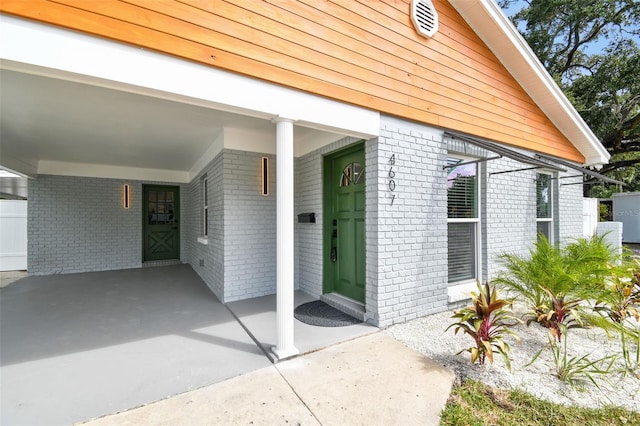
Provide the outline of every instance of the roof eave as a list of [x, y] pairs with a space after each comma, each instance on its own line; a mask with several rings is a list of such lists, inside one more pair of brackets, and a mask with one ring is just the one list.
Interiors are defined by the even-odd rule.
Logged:
[[585, 158], [585, 165], [603, 164], [609, 162], [609, 154], [558, 86], [521, 35], [494, 0], [480, 0], [476, 1], [460, 0], [448, 0], [451, 4], [502, 63], [550, 120], [578, 150]]

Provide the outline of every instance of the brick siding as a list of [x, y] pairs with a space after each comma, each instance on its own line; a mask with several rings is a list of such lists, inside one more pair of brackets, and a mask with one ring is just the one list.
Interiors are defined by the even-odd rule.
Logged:
[[[459, 142], [443, 139], [442, 130], [382, 115], [380, 137], [365, 142], [366, 192], [366, 316], [371, 323], [383, 327], [458, 306], [464, 302], [448, 304], [447, 225], [447, 175], [443, 168], [449, 151], [486, 158], [487, 153]], [[225, 302], [273, 294], [276, 289], [276, 159], [270, 154], [270, 196], [260, 195], [260, 153], [225, 149], [189, 185], [181, 185], [181, 260], [189, 263], [216, 295]], [[29, 182], [28, 245], [29, 273], [47, 274], [133, 268], [142, 266], [142, 185], [148, 182], [43, 175]], [[497, 258], [503, 252], [526, 253], [536, 239], [535, 170], [497, 173], [522, 168], [522, 164], [507, 158], [480, 163], [481, 201], [482, 279], [492, 279], [500, 270]], [[316, 297], [322, 294], [323, 252], [322, 248], [323, 166], [324, 156], [359, 140], [348, 137], [295, 159], [295, 214], [316, 213], [316, 223], [295, 223], [295, 286]], [[554, 223], [561, 243], [582, 235], [582, 185], [563, 185], [563, 179], [554, 181], [555, 200]], [[197, 242], [202, 233], [202, 176], [208, 177], [209, 219], [208, 245]], [[122, 208], [122, 187], [127, 182], [132, 188], [131, 209]], [[396, 164], [389, 164], [393, 155]]]
[[[40, 175], [35, 179], [29, 180], [28, 237], [28, 270], [30, 274], [39, 275], [135, 268], [142, 266], [142, 187], [144, 183], [157, 184], [161, 183], [111, 179], [45, 175]], [[131, 184], [131, 205], [128, 210], [123, 207], [123, 184]], [[181, 254], [185, 254], [186, 248], [184, 234], [185, 228], [181, 227]], [[181, 216], [185, 213], [186, 198], [183, 190], [181, 196]]]
[[[447, 291], [446, 175], [442, 168], [446, 158], [446, 146], [435, 129], [383, 116], [381, 124], [381, 133], [376, 143], [371, 143], [366, 152], [368, 186], [367, 191], [367, 260], [371, 259], [367, 268], [369, 274], [367, 282], [367, 311], [373, 315], [372, 322], [382, 327], [446, 309]], [[390, 158], [395, 155], [394, 175], [395, 191], [389, 191]]]
[[[186, 236], [187, 252], [187, 261], [220, 300], [224, 300], [224, 243], [223, 222], [224, 218], [223, 169], [223, 154], [221, 153], [214, 158], [198, 177], [197, 177], [188, 185], [189, 203], [186, 220], [187, 230]], [[198, 243], [198, 238], [203, 236], [203, 210], [204, 196], [203, 179], [206, 174], [208, 181], [208, 245]]]

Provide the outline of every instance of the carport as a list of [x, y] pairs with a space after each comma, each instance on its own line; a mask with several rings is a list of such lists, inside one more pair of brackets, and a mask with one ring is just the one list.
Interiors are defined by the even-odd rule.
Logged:
[[[4, 15], [0, 17], [0, 37], [13, 42], [0, 45], [2, 155], [0, 168], [29, 179], [28, 270], [34, 275], [135, 268], [157, 260], [176, 260], [190, 264], [223, 302], [277, 293], [277, 343], [272, 350], [280, 360], [296, 355], [293, 315], [296, 264], [294, 164], [297, 158], [352, 139], [370, 140], [380, 133], [380, 115], [376, 111], [206, 65], [74, 31]], [[251, 267], [265, 279], [258, 284], [255, 277], [246, 277], [241, 281], [231, 276], [229, 260], [240, 256], [265, 262]], [[247, 232], [237, 246], [222, 243], [231, 228]], [[258, 224], [251, 218], [232, 223], [244, 211], [257, 212], [266, 222]], [[233, 197], [253, 202], [251, 209], [239, 202], [232, 205]], [[308, 292], [322, 295], [321, 282]], [[243, 185], [238, 186], [233, 168], [241, 174]], [[241, 165], [234, 163], [233, 156], [242, 155]], [[150, 253], [163, 245], [162, 253]], [[321, 183], [320, 172], [312, 176]], [[265, 205], [272, 214], [264, 215]]]
[[[89, 273], [56, 275], [24, 278], [0, 290], [1, 424], [68, 424], [132, 408], [246, 373], [270, 365], [269, 345], [276, 344], [276, 295], [229, 304], [230, 309], [216, 298], [189, 265], [168, 266]], [[335, 328], [312, 327], [296, 321], [296, 343], [303, 353], [338, 342], [371, 332], [376, 328], [363, 325]], [[312, 297], [296, 291], [296, 304], [308, 301]]]

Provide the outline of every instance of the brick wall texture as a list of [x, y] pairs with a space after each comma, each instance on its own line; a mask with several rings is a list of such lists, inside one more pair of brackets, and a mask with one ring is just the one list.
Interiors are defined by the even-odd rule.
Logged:
[[[134, 268], [142, 266], [142, 184], [172, 184], [124, 180], [62, 176], [40, 175], [35, 179], [29, 180], [28, 237], [28, 270], [30, 274], [39, 275]], [[131, 184], [131, 205], [128, 210], [123, 207], [123, 184]], [[181, 229], [181, 255], [186, 251], [184, 225]], [[184, 218], [185, 201], [184, 186], [181, 192], [181, 214]]]
[[[495, 156], [476, 147], [443, 137], [442, 130], [382, 115], [379, 138], [365, 141], [366, 193], [366, 316], [371, 323], [383, 327], [458, 306], [448, 303], [447, 226], [447, 173], [443, 166], [449, 152], [479, 158]], [[276, 160], [274, 155], [225, 149], [190, 183], [181, 187], [181, 260], [191, 265], [218, 298], [225, 302], [273, 294], [276, 289]], [[50, 274], [141, 267], [141, 195], [144, 182], [45, 175], [29, 182], [29, 273]], [[526, 253], [536, 239], [535, 170], [514, 170], [526, 167], [508, 157], [479, 163], [481, 231], [481, 279], [490, 279], [500, 272], [498, 256], [505, 252]], [[295, 287], [317, 297], [323, 293], [323, 163], [326, 155], [359, 141], [349, 136], [294, 160], [295, 214], [315, 212], [316, 223], [295, 223]], [[572, 179], [554, 179], [555, 233], [561, 244], [582, 234], [582, 185], [562, 185]], [[208, 178], [209, 232], [207, 244], [197, 241], [203, 235], [203, 179]], [[262, 156], [269, 157], [270, 196], [260, 195]], [[122, 208], [122, 188], [125, 183], [132, 185], [132, 204], [130, 209]]]
[[447, 149], [436, 131], [428, 127], [402, 121], [389, 117], [382, 117], [381, 131], [378, 140], [368, 143], [366, 151], [367, 173], [367, 233], [366, 237], [367, 257], [367, 310], [375, 323], [382, 327], [446, 309], [447, 285], [446, 175], [441, 165], [445, 164]]
[[[276, 189], [275, 185], [276, 165], [275, 156], [259, 153], [224, 149], [189, 186], [190, 202], [189, 208], [188, 261], [221, 301], [228, 302], [276, 293]], [[203, 179], [206, 174], [208, 180], [209, 226], [208, 244], [202, 244], [196, 240], [203, 234]], [[261, 159], [264, 155], [269, 158], [270, 196], [260, 195], [261, 181]]]
[[[186, 220], [187, 232], [187, 261], [220, 300], [224, 300], [224, 238], [223, 227], [224, 223], [223, 170], [223, 153], [219, 153], [210, 163], [199, 176], [192, 181], [188, 187], [189, 201]], [[204, 186], [203, 181], [206, 176], [208, 182], [207, 186], [208, 194], [208, 245], [198, 243], [198, 238], [204, 236], [203, 225]]]

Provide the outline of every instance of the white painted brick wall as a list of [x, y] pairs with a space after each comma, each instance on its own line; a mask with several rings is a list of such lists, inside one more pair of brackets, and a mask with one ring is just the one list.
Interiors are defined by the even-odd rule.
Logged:
[[[483, 163], [484, 170], [483, 179], [485, 186], [483, 193], [483, 247], [483, 280], [494, 278], [501, 269], [497, 259], [500, 255], [507, 252], [522, 255], [526, 255], [536, 239], [537, 230], [536, 223], [536, 170], [512, 171], [527, 167], [523, 164], [508, 158], [497, 159]], [[510, 173], [498, 173], [507, 171]]]
[[[142, 260], [142, 184], [146, 182], [112, 179], [41, 175], [29, 182], [28, 235], [28, 269], [31, 274], [40, 275], [121, 269], [141, 267]], [[131, 185], [131, 208], [123, 209], [123, 187], [125, 183]], [[181, 197], [181, 215], [185, 213], [185, 185]], [[183, 226], [181, 238], [181, 253], [186, 251]]]
[[557, 189], [556, 193], [560, 202], [556, 202], [558, 217], [556, 232], [559, 236], [561, 245], [566, 244], [577, 238], [582, 237], [583, 231], [583, 218], [582, 214], [583, 208], [583, 185], [579, 184], [570, 184], [582, 181], [582, 177], [561, 178], [564, 176], [571, 176], [577, 174], [573, 171], [569, 171], [564, 173], [560, 173], [557, 183]]
[[261, 181], [261, 158], [265, 154], [225, 149], [223, 153], [224, 220], [223, 224], [224, 242], [224, 302], [262, 296], [275, 293], [276, 287], [276, 187], [275, 183], [276, 169], [275, 156], [269, 155], [271, 191], [269, 196], [260, 195]]
[[[220, 300], [224, 300], [224, 261], [223, 257], [224, 243], [223, 222], [224, 218], [223, 201], [223, 154], [219, 153], [195, 180], [191, 182], [188, 188], [189, 196], [189, 206], [187, 216], [187, 233], [188, 257], [187, 261]], [[203, 237], [203, 186], [202, 179], [205, 173], [208, 179], [209, 225], [208, 245], [198, 243], [198, 237]]]
[[[380, 138], [365, 142], [366, 184], [366, 310], [371, 322], [382, 327], [451, 308], [447, 303], [447, 194], [445, 163], [449, 147], [442, 139], [441, 130], [382, 116]], [[271, 194], [267, 197], [260, 196], [260, 153], [224, 149], [204, 171], [209, 179], [209, 245], [200, 244], [202, 204], [201, 176], [181, 188], [181, 259], [189, 263], [223, 302], [274, 294], [276, 285], [276, 160], [270, 155]], [[33, 274], [65, 273], [141, 267], [142, 198], [142, 182], [57, 176], [40, 176], [29, 185], [29, 271]], [[483, 255], [483, 278], [490, 278], [498, 272], [496, 257], [505, 251], [525, 253], [535, 240], [535, 171], [491, 174], [522, 167], [520, 163], [507, 159], [489, 161], [482, 169]], [[317, 224], [295, 224], [295, 285], [314, 296], [322, 295], [322, 226], [323, 156], [358, 140], [354, 138], [345, 138], [295, 160], [295, 214], [315, 212]], [[556, 186], [556, 223], [561, 242], [582, 233], [582, 185]], [[124, 183], [132, 184], [132, 206], [126, 211], [122, 206], [122, 187]], [[394, 153], [395, 192], [389, 190], [389, 160]]]
[[[442, 167], [445, 163], [447, 150], [436, 129], [383, 116], [381, 120], [381, 133], [377, 144], [371, 143], [367, 148], [366, 157], [369, 183], [376, 185], [367, 188], [367, 258], [372, 260], [368, 266], [367, 297], [367, 310], [373, 314], [373, 322], [383, 327], [447, 309], [447, 235], [446, 212], [446, 174]], [[389, 159], [395, 153], [394, 179], [396, 187], [394, 192], [389, 191]], [[394, 193], [396, 197], [392, 205], [391, 197]]]

